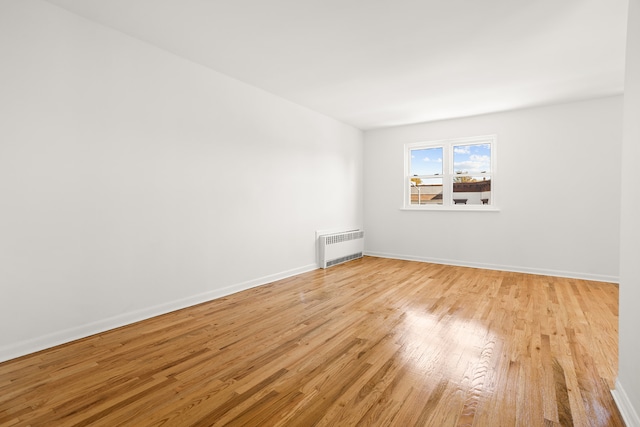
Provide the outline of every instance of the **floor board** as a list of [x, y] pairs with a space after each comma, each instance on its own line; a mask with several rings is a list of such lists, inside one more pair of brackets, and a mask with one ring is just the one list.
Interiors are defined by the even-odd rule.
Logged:
[[367, 257], [325, 270], [318, 270], [225, 297], [0, 364], [0, 425], [5, 426], [161, 426], [277, 426], [281, 425], [304, 426], [624, 426], [609, 391], [613, 388], [617, 370], [618, 286], [606, 283]]

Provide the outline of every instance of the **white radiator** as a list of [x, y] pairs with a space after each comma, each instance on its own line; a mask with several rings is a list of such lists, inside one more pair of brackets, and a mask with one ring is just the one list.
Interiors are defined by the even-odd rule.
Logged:
[[318, 243], [319, 263], [322, 268], [327, 268], [353, 259], [362, 258], [364, 247], [364, 231], [360, 230], [352, 230], [343, 232], [318, 235]]

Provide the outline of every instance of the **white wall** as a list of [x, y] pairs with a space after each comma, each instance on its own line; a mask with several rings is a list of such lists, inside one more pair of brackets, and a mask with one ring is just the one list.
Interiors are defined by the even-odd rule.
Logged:
[[362, 224], [362, 132], [109, 29], [99, 26], [39, 0], [3, 0], [0, 4], [0, 224], [0, 360], [276, 279], [315, 268], [315, 230]]
[[[480, 116], [369, 131], [365, 132], [365, 154], [364, 158], [366, 254], [564, 276], [616, 281], [619, 273], [619, 244], [620, 161], [622, 133], [622, 96]], [[402, 211], [403, 197], [403, 145], [407, 143], [497, 133], [497, 173], [493, 182], [499, 212], [462, 212]]]
[[614, 395], [629, 427], [640, 426], [640, 337], [638, 330], [640, 323], [640, 311], [637, 307], [640, 303], [640, 189], [638, 185], [638, 159], [640, 159], [640, 0], [629, 0], [626, 77], [624, 103], [624, 139], [622, 153], [621, 246], [620, 255], [619, 359], [619, 372]]

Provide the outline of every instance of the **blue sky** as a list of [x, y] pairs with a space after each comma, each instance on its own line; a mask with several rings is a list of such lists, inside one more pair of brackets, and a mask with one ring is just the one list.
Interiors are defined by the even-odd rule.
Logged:
[[[489, 144], [474, 144], [470, 145], [456, 145], [453, 150], [454, 172], [461, 171], [471, 174], [479, 174], [485, 170], [488, 174], [491, 172], [491, 150]], [[443, 174], [443, 147], [425, 148], [411, 150], [411, 175], [424, 175]]]

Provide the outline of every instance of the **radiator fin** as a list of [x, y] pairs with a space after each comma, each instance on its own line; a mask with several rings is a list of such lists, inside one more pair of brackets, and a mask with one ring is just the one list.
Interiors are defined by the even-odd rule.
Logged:
[[360, 239], [364, 237], [364, 231], [358, 230], [360, 231], [355, 231], [337, 234], [330, 235], [326, 236], [325, 244], [329, 245], [357, 239]]
[[344, 256], [336, 259], [331, 260], [326, 262], [326, 266], [328, 267], [355, 259], [362, 258], [363, 256], [362, 252], [360, 252], [353, 254]]

